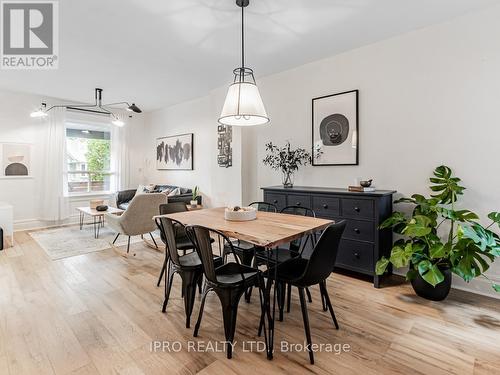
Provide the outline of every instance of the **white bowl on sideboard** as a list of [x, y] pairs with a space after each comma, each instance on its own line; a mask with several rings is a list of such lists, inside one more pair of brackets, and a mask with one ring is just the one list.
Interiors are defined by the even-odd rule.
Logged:
[[227, 207], [229, 208], [226, 208], [224, 214], [225, 220], [234, 221], [248, 221], [255, 220], [257, 216], [257, 210], [253, 207], [241, 207], [240, 210], [236, 211], [231, 207]]

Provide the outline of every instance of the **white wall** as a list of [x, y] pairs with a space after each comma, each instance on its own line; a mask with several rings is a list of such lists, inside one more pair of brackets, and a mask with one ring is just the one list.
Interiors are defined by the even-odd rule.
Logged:
[[[27, 143], [32, 144], [32, 178], [14, 178], [0, 177], [0, 200], [10, 203], [14, 208], [14, 226], [16, 230], [37, 228], [53, 224], [39, 220], [39, 201], [44, 198], [40, 195], [40, 177], [44, 171], [40, 169], [42, 154], [42, 149], [40, 142], [45, 139], [41, 119], [32, 118], [28, 115], [40, 106], [42, 100], [52, 103], [68, 102], [64, 100], [8, 91], [0, 91], [0, 142]], [[144, 139], [143, 120], [139, 115], [127, 121], [127, 139], [131, 140], [128, 147], [129, 151], [131, 186], [137, 186], [140, 174], [138, 172], [142, 166], [144, 158], [143, 153], [145, 149], [142, 143]], [[75, 207], [88, 205], [89, 197], [73, 197], [70, 203], [72, 215], [76, 217]], [[109, 195], [96, 196], [107, 200], [111, 199]]]
[[[210, 203], [226, 200], [228, 185], [246, 202], [262, 198], [260, 187], [281, 183], [279, 174], [262, 165], [265, 142], [272, 141], [280, 144], [289, 139], [294, 146], [311, 147], [311, 98], [354, 89], [360, 89], [360, 166], [305, 167], [296, 175], [296, 185], [347, 187], [357, 177], [374, 178], [377, 188], [394, 189], [403, 194], [428, 193], [428, 176], [437, 165], [446, 164], [453, 168], [467, 188], [462, 205], [476, 211], [483, 217], [490, 211], [500, 210], [499, 186], [500, 174], [496, 165], [500, 131], [500, 44], [498, 40], [500, 33], [500, 6], [442, 24], [413, 32], [277, 74], [259, 79], [258, 83], [271, 120], [271, 125], [242, 130], [241, 143], [232, 142], [237, 154], [241, 154], [241, 189], [238, 185], [238, 164], [226, 171], [219, 171], [215, 166], [215, 124], [223, 99], [223, 88], [203, 98], [154, 113], [151, 122], [154, 137], [191, 131], [195, 133], [195, 172], [150, 172], [150, 182], [174, 182], [184, 185], [200, 184]], [[493, 295], [488, 284], [479, 279], [468, 285], [457, 281], [454, 285]], [[500, 279], [500, 260], [489, 273], [490, 277]], [[209, 185], [216, 173], [224, 182]], [[150, 158], [154, 157], [152, 136]]]
[[39, 163], [41, 150], [39, 140], [43, 139], [39, 119], [32, 119], [29, 115], [33, 110], [40, 106], [41, 97], [10, 92], [0, 91], [0, 98], [1, 108], [0, 115], [0, 142], [28, 143], [33, 145], [31, 158], [32, 162], [32, 172], [33, 178], [12, 178], [0, 177], [0, 200], [8, 202], [14, 206], [14, 219], [16, 223], [27, 222], [37, 219], [38, 213], [38, 201], [41, 197], [36, 193], [39, 191], [40, 177]]
[[[208, 96], [150, 113], [146, 119], [149, 130], [149, 140], [145, 163], [147, 174], [145, 183], [168, 184], [191, 188], [198, 185], [202, 194], [204, 205], [208, 207], [224, 205], [241, 204], [241, 148], [241, 131], [237, 128], [233, 128], [233, 168], [222, 168], [217, 165], [217, 131], [218, 103], [223, 100], [223, 92], [219, 90]], [[194, 133], [193, 150], [194, 169], [190, 171], [156, 170], [156, 138], [184, 133]]]
[[[360, 166], [316, 167], [303, 168], [296, 176], [296, 185], [329, 186], [347, 187], [356, 177], [373, 178], [377, 188], [397, 190], [400, 194], [428, 193], [428, 178], [435, 167], [441, 164], [450, 165], [467, 188], [462, 205], [475, 211], [483, 218], [490, 211], [500, 211], [500, 175], [497, 164], [500, 135], [500, 44], [498, 38], [500, 34], [500, 6], [492, 9], [460, 18], [451, 22], [417, 31], [258, 80], [272, 122], [271, 126], [253, 129], [258, 167], [256, 179], [248, 181], [253, 190], [244, 200], [251, 200], [262, 196], [258, 187], [280, 183], [280, 176], [260, 163], [265, 154], [264, 145], [267, 141], [282, 143], [288, 139], [295, 146], [311, 148], [311, 98], [354, 89], [360, 89], [359, 120]], [[487, 293], [491, 291], [490, 285], [479, 278], [468, 286], [458, 280], [455, 285]], [[493, 267], [489, 275], [500, 280], [500, 260]]]

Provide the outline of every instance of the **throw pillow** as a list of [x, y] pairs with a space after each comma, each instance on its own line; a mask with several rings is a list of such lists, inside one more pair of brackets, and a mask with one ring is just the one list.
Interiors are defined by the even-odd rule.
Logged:
[[174, 189], [167, 194], [168, 197], [179, 195], [181, 194], [181, 189], [178, 187]]
[[149, 184], [144, 187], [144, 192], [147, 193], [151, 193], [156, 192], [156, 185], [154, 184]]

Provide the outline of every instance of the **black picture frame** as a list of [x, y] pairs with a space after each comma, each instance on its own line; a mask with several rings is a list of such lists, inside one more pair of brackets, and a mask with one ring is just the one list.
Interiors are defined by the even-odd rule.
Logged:
[[[312, 114], [311, 131], [311, 144], [312, 166], [350, 166], [359, 165], [359, 99], [359, 91], [360, 90], [356, 89], [328, 95], [313, 98], [311, 101]], [[356, 142], [355, 161], [351, 163], [317, 163], [315, 156], [315, 142], [314, 138], [315, 132], [314, 125], [315, 127], [315, 101], [352, 93], [355, 93], [355, 115], [356, 119], [355, 124], [356, 138]]]
[[[194, 170], [194, 133], [184, 133], [181, 134], [170, 136], [156, 138], [156, 170], [170, 170], [172, 171], [177, 170], [184, 170], [182, 171], [190, 170]], [[158, 161], [158, 151], [159, 141], [162, 140], [177, 139], [180, 137], [185, 137], [189, 139], [190, 149], [191, 150], [189, 167], [185, 168], [160, 167], [158, 163], [161, 163], [161, 161]]]

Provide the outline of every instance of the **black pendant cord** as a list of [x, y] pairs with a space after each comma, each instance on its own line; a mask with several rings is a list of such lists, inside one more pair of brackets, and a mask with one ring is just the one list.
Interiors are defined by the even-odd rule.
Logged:
[[241, 10], [241, 28], [242, 28], [241, 32], [241, 36], [242, 44], [241, 42], [242, 48], [242, 68], [246, 67], [245, 66], [244, 53], [244, 8], [242, 5]]

